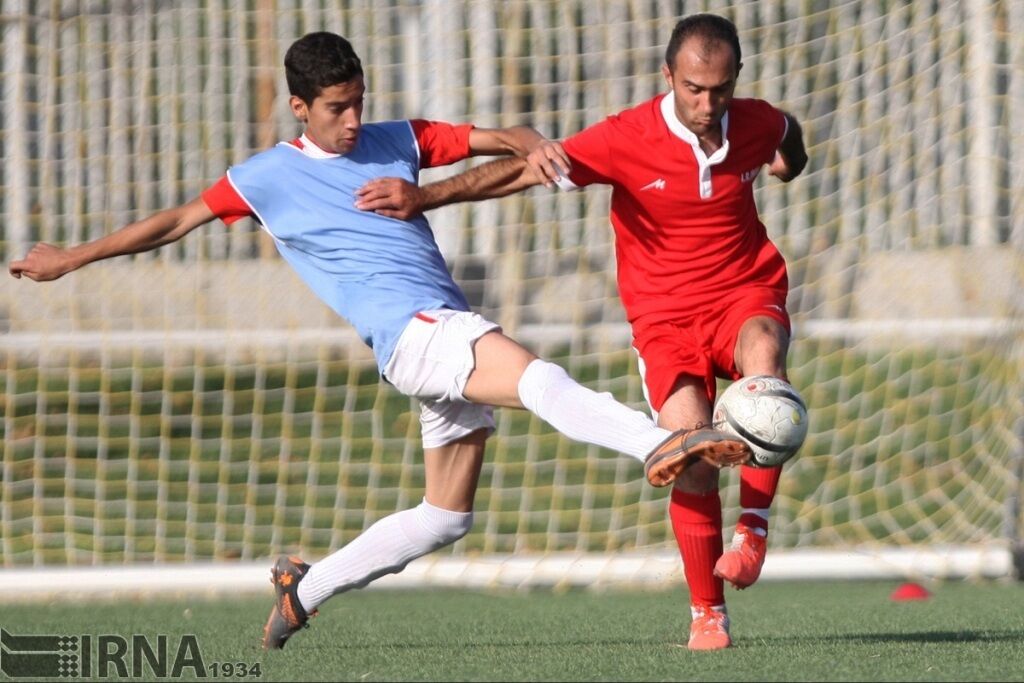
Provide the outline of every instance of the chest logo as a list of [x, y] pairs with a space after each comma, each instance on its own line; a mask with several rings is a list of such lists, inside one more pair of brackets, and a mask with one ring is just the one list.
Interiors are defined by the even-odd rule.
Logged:
[[663, 191], [666, 186], [666, 182], [663, 178], [659, 178], [640, 188], [640, 191], [655, 190]]

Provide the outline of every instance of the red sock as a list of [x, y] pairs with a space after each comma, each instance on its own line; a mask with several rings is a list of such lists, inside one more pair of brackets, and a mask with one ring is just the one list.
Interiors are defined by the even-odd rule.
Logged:
[[673, 488], [669, 510], [670, 518], [684, 564], [684, 571], [690, 594], [691, 604], [709, 607], [721, 605], [725, 602], [723, 581], [713, 575], [714, 565], [723, 552], [721, 500], [717, 489], [705, 495], [691, 494]]
[[[765, 468], [759, 468], [748, 466], [742, 466], [740, 476], [740, 506], [745, 509], [766, 509], [770, 508], [775, 495], [782, 469], [781, 467]], [[759, 528], [767, 532], [768, 521], [759, 515], [750, 513], [742, 513], [738, 521], [750, 528]]]

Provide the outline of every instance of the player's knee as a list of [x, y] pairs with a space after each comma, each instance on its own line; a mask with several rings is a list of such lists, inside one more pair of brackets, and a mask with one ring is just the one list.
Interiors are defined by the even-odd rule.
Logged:
[[423, 530], [428, 534], [435, 549], [451, 544], [465, 536], [471, 528], [473, 523], [473, 512], [458, 512], [446, 510], [433, 506], [425, 501], [417, 508], [417, 515], [418, 521]]
[[758, 316], [748, 319], [742, 326], [739, 335], [739, 341], [753, 347], [776, 347], [788, 345], [789, 336], [785, 328], [778, 320], [765, 316]]
[[565, 370], [556, 364], [538, 358], [533, 360], [526, 368], [519, 380], [518, 387], [519, 400], [526, 409], [536, 414], [543, 412], [543, 404], [557, 400], [557, 396], [561, 391], [563, 384], [572, 382]]
[[675, 487], [683, 492], [692, 494], [703, 495], [715, 490], [719, 487], [719, 470], [703, 462], [698, 462], [685, 470], [675, 481]]

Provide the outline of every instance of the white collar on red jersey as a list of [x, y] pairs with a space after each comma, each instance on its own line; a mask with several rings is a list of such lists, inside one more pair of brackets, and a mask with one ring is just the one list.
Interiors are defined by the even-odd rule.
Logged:
[[297, 149], [310, 158], [319, 159], [328, 159], [338, 157], [342, 155], [324, 150], [314, 142], [304, 133], [301, 137], [282, 144], [287, 144]]
[[[700, 151], [702, 155], [706, 156], [700, 146], [697, 135], [687, 128], [678, 118], [675, 113], [673, 92], [668, 92], [661, 101], [661, 112], [671, 132]], [[728, 134], [729, 120], [729, 114], [727, 110], [721, 119], [722, 135], [722, 146], [708, 158], [712, 165], [719, 163], [727, 157], [729, 146]]]
[[728, 155], [729, 147], [728, 133], [729, 115], [727, 110], [721, 119], [722, 135], [722, 146], [709, 157], [705, 153], [701, 146], [697, 135], [680, 122], [675, 112], [673, 92], [669, 92], [662, 99], [660, 109], [663, 117], [670, 131], [692, 147], [699, 168], [700, 196], [705, 199], [712, 195], [711, 174], [711, 167], [724, 161]]

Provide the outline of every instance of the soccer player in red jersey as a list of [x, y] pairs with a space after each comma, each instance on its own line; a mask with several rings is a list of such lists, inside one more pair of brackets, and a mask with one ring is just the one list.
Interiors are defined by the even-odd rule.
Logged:
[[[611, 117], [559, 143], [550, 141], [535, 150], [529, 160], [548, 175], [543, 179], [522, 160], [499, 160], [422, 188], [388, 178], [373, 181], [359, 191], [358, 207], [400, 217], [454, 202], [501, 196], [541, 183], [570, 189], [596, 183], [612, 185], [611, 222], [615, 230], [619, 291], [633, 331], [645, 393], [660, 426], [671, 429], [710, 424], [717, 377], [770, 375], [785, 379], [790, 323], [786, 309], [788, 282], [784, 259], [769, 239], [755, 207], [753, 183], [764, 165], [773, 176], [787, 182], [802, 172], [807, 160], [800, 127], [795, 118], [762, 100], [733, 98], [742, 63], [737, 28], [725, 18], [701, 13], [681, 20], [671, 35], [662, 72], [671, 91]], [[742, 589], [757, 581], [764, 561], [769, 510], [782, 468], [740, 468], [741, 513], [730, 549], [724, 552], [718, 469], [703, 462], [687, 469], [675, 482], [669, 514], [683, 560], [693, 618], [688, 646], [699, 651], [731, 646], [723, 579]]]

